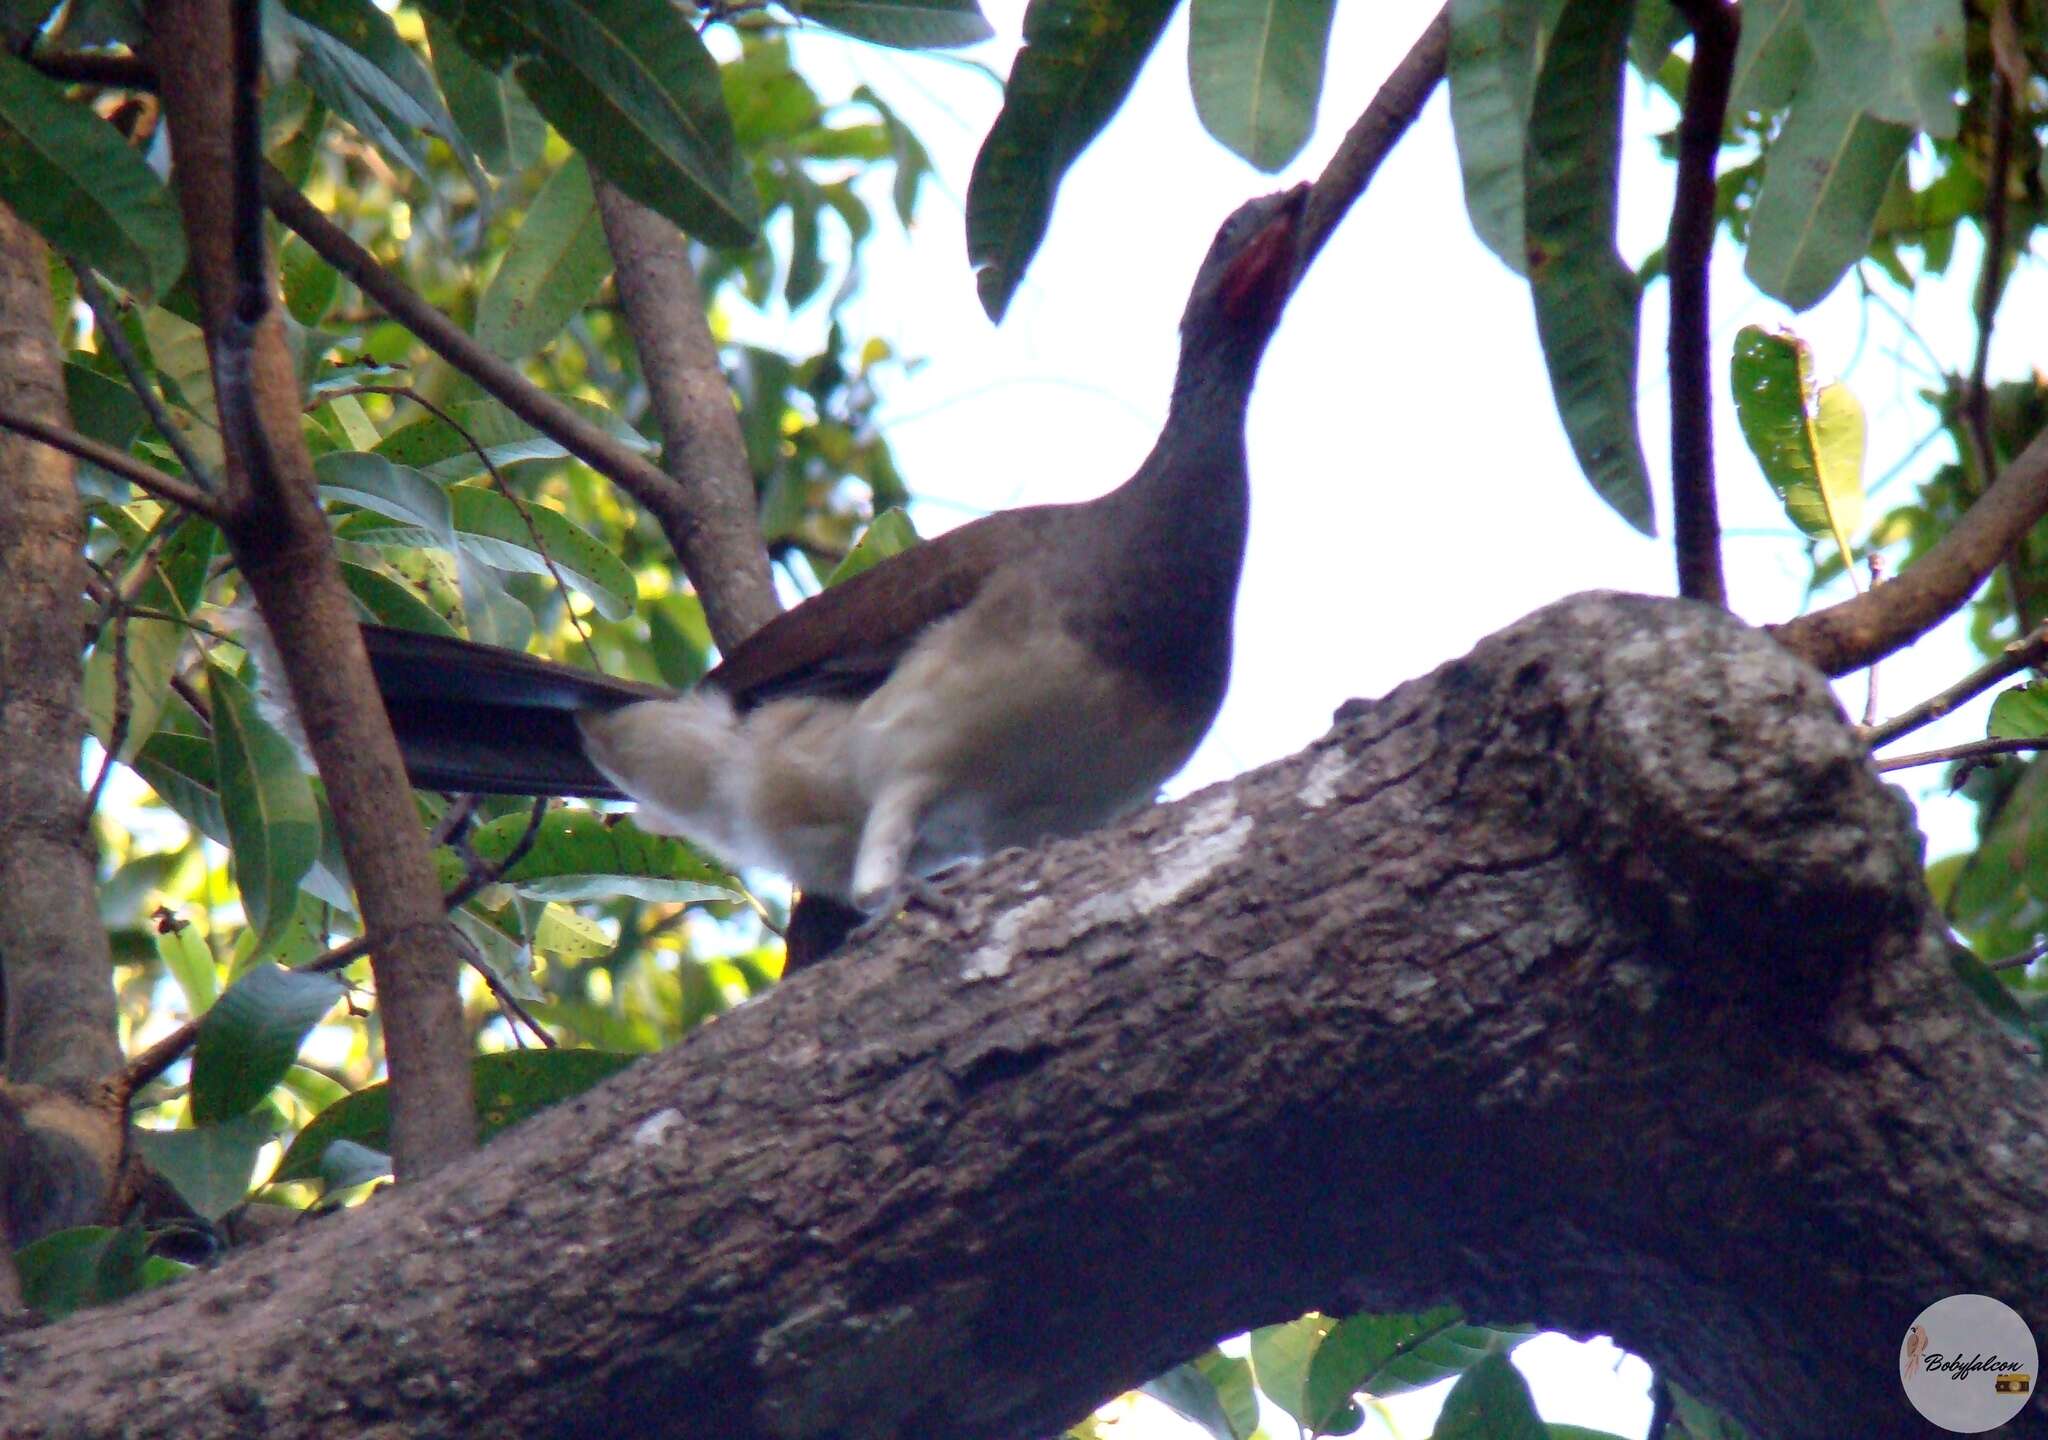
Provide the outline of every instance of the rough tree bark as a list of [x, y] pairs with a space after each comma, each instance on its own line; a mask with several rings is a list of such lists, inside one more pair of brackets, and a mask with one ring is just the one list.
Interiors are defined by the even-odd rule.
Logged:
[[[2028, 1315], [2048, 1315], [2048, 1097], [2031, 1058], [1954, 982], [1905, 803], [1879, 782], [1817, 673], [1719, 611], [1683, 602], [1591, 595], [1553, 606], [1380, 702], [1356, 705], [1309, 751], [1101, 834], [992, 860], [868, 941], [441, 1174], [118, 1308], [4, 1341], [5, 1435], [347, 1436], [505, 1434], [1037, 1437], [1230, 1331], [1300, 1313], [1459, 1303], [1476, 1318], [1608, 1333], [1755, 1429], [1780, 1440], [1922, 1434], [1896, 1385], [1899, 1338], [1921, 1306], [1959, 1289], [1997, 1293]], [[2048, 1435], [2038, 1403], [2008, 1433]]]

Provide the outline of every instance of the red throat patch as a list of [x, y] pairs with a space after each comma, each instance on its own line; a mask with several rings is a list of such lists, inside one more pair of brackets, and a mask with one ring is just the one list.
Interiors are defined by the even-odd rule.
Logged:
[[1271, 294], [1280, 291], [1285, 276], [1276, 272], [1291, 267], [1293, 260], [1294, 225], [1290, 216], [1271, 221], [1230, 264], [1219, 285], [1219, 294], [1225, 313], [1235, 320], [1247, 319], [1253, 310], [1263, 306]]

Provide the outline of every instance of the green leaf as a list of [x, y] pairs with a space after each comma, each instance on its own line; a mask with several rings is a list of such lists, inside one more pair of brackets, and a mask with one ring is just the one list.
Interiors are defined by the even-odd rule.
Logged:
[[1546, 1428], [1536, 1410], [1527, 1383], [1505, 1355], [1492, 1355], [1469, 1369], [1447, 1396], [1434, 1433], [1434, 1440], [1547, 1440]]
[[[131, 762], [158, 729], [170, 698], [172, 679], [190, 636], [189, 627], [174, 621], [137, 616], [127, 620], [125, 645], [128, 694], [128, 727], [118, 758]], [[167, 536], [152, 560], [137, 561], [142, 573], [132, 592], [137, 607], [188, 618], [201, 599], [219, 532], [208, 523], [171, 517], [161, 521], [151, 537]], [[103, 745], [110, 743], [114, 709], [116, 633], [110, 621], [86, 663], [82, 700], [93, 733]], [[126, 585], [133, 581], [138, 567], [131, 567]]]
[[[614, 819], [589, 810], [559, 809], [546, 812], [528, 851], [500, 880], [530, 899], [571, 902], [629, 896], [651, 903], [685, 903], [739, 898], [734, 879], [681, 840], [647, 833], [627, 819]], [[485, 864], [499, 864], [527, 834], [529, 816], [512, 814], [477, 828], [468, 841], [471, 852]], [[463, 879], [465, 865], [452, 849], [444, 849], [436, 856], [444, 890]]]
[[331, 1192], [369, 1183], [393, 1175], [393, 1166], [388, 1154], [346, 1139], [337, 1139], [327, 1146], [320, 1159], [319, 1175], [324, 1191]]
[[1276, 172], [1301, 152], [1315, 121], [1335, 0], [1191, 0], [1189, 47], [1190, 82], [1199, 118], [1215, 139], [1262, 171]]
[[[585, 1050], [537, 1049], [478, 1056], [472, 1063], [480, 1141], [485, 1141], [509, 1126], [560, 1101], [578, 1095], [639, 1059], [639, 1055]], [[389, 1082], [366, 1087], [317, 1116], [292, 1142], [269, 1183], [311, 1179], [318, 1175], [321, 1155], [334, 1140], [345, 1139], [385, 1152], [389, 1151]]]
[[994, 32], [975, 0], [802, 0], [798, 12], [802, 17], [863, 40], [899, 48], [947, 48], [974, 44], [993, 38]]
[[1015, 60], [1002, 108], [977, 157], [970, 181], [966, 209], [968, 253], [984, 310], [999, 322], [1047, 230], [1054, 199], [1064, 173], [1120, 106], [1170, 18], [1178, 0], [1031, 0], [1023, 24], [1024, 47]]
[[194, 927], [188, 923], [164, 922], [152, 928], [154, 946], [167, 971], [179, 985], [185, 996], [188, 1009], [196, 1013], [209, 1007], [217, 1000], [219, 977], [213, 955]]
[[491, 69], [513, 65], [515, 77], [538, 109], [606, 180], [709, 244], [748, 246], [758, 227], [758, 205], [723, 102], [717, 65], [683, 12], [665, 0], [530, 0], [482, 7], [461, 0], [427, 0], [423, 8], [453, 24], [464, 49]]
[[1672, 1421], [1665, 1440], [1750, 1440], [1749, 1432], [1736, 1422], [1695, 1398], [1676, 1383], [1670, 1383], [1673, 1406]]
[[457, 40], [450, 25], [429, 14], [425, 26], [434, 67], [452, 117], [485, 168], [503, 177], [538, 163], [545, 143], [545, 124], [514, 81], [479, 64]]
[[14, 1257], [25, 1305], [54, 1321], [81, 1309], [116, 1301], [187, 1273], [188, 1267], [147, 1255], [143, 1227], [132, 1221], [120, 1228], [81, 1227], [53, 1232], [21, 1248]]
[[219, 794], [244, 909], [258, 936], [258, 950], [275, 938], [293, 914], [298, 887], [320, 853], [320, 822], [310, 786], [291, 744], [258, 715], [254, 701], [241, 682], [216, 665], [208, 667]]
[[341, 564], [342, 576], [364, 617], [375, 623], [432, 634], [454, 637], [458, 633], [453, 625], [403, 581], [376, 569], [346, 561]]
[[1259, 1415], [1250, 1362], [1242, 1358], [1229, 1357], [1212, 1348], [1209, 1352], [1179, 1366], [1141, 1387], [1142, 1391], [1207, 1431], [1216, 1440], [1250, 1440], [1259, 1430]]
[[341, 275], [304, 241], [294, 234], [280, 247], [278, 258], [281, 284], [288, 312], [302, 325], [315, 326], [335, 304], [341, 289]]
[[1740, 33], [1731, 86], [1730, 116], [1751, 112], [1768, 113], [1789, 105], [1808, 72], [1813, 54], [1799, 17], [1801, 0], [1744, 0], [1740, 16]]
[[218, 426], [208, 346], [200, 326], [160, 306], [142, 311], [140, 324], [157, 377], [169, 396], [180, 408], [169, 411], [169, 417], [202, 462], [219, 471], [224, 451]]
[[274, 964], [262, 964], [240, 977], [200, 1019], [194, 1050], [191, 1099], [195, 1122], [204, 1125], [242, 1115], [263, 1101], [295, 1062], [305, 1037], [345, 995], [345, 986], [334, 976], [287, 970]]
[[1810, 347], [1790, 333], [1773, 334], [1751, 325], [1738, 333], [1731, 368], [1731, 388], [1742, 430], [1765, 475], [1795, 524], [1809, 536], [1833, 535], [1845, 564], [1854, 562], [1853, 536], [1861, 526], [1864, 424], [1861, 409], [1850, 392], [1838, 383], [1814, 392]]
[[876, 516], [853, 547], [826, 578], [824, 584], [829, 588], [871, 568], [876, 564], [919, 543], [919, 538], [906, 511], [899, 507], [893, 507]]
[[1923, 130], [1941, 139], [1957, 136], [1961, 109], [1958, 96], [1965, 87], [1964, 20], [1962, 0], [1801, 0], [1801, 16], [1814, 53], [1826, 57], [1830, 83], [1854, 92], [1864, 113], [1874, 119]]
[[219, 1123], [174, 1130], [135, 1129], [131, 1134], [142, 1158], [171, 1184], [192, 1209], [210, 1222], [219, 1219], [245, 1200], [259, 1152], [271, 1137], [269, 1122], [260, 1115], [239, 1114]]
[[1309, 1414], [1306, 1399], [1306, 1383], [1315, 1352], [1338, 1322], [1330, 1317], [1313, 1314], [1288, 1322], [1251, 1331], [1249, 1361], [1260, 1392], [1305, 1427], [1314, 1430], [1314, 1418]]
[[[437, 482], [448, 485], [486, 472], [484, 461], [456, 429], [438, 417], [429, 415], [406, 425], [384, 437], [375, 448], [375, 453], [393, 462], [415, 467]], [[477, 400], [444, 407], [475, 439], [492, 463], [502, 468], [526, 461], [563, 459], [568, 453], [555, 441], [542, 435], [495, 400]], [[603, 406], [571, 398], [565, 402], [594, 424], [639, 453], [651, 453], [654, 444]]]
[[1527, 273], [1528, 262], [1524, 242], [1524, 163], [1529, 117], [1547, 29], [1554, 21], [1560, 0], [1453, 0], [1447, 65], [1451, 116], [1464, 184], [1465, 201], [1474, 229], [1484, 244], [1517, 273]]
[[185, 268], [186, 250], [177, 207], [162, 182], [119, 133], [83, 103], [67, 99], [63, 86], [9, 53], [0, 54], [0, 198], [61, 252], [74, 255], [145, 301], [168, 290]]
[[1597, 493], [1637, 529], [1654, 534], [1654, 512], [1636, 418], [1639, 290], [1615, 247], [1623, 67], [1632, 6], [1601, 0], [1566, 0], [1537, 79], [1524, 163], [1526, 248], [1538, 330], [1561, 419], [1578, 460]]
[[2029, 739], [2048, 736], [2048, 681], [2034, 681], [2002, 691], [1996, 698], [1989, 711], [1987, 734], [1989, 738]]
[[1745, 272], [1760, 289], [1799, 311], [1819, 302], [1868, 250], [1878, 210], [1912, 139], [1912, 130], [1865, 115], [1855, 97], [1826, 81], [1827, 67], [1817, 67], [1814, 73], [1823, 83], [1805, 85], [1784, 125], [1766, 153], [1764, 179], [1751, 212]]
[[560, 334], [567, 324], [595, 295], [612, 265], [588, 170], [580, 156], [572, 156], [550, 178], [535, 197], [479, 304], [475, 332], [478, 340], [503, 358], [518, 360]]
[[129, 384], [76, 361], [66, 360], [63, 369], [68, 407], [74, 429], [116, 449], [125, 450], [135, 441], [147, 419], [146, 412]]
[[[445, 492], [460, 554], [499, 570], [547, 575], [549, 559], [568, 582], [587, 596], [605, 619], [620, 619], [632, 612], [638, 585], [629, 567], [602, 542], [553, 509], [529, 501], [523, 509], [495, 491], [461, 485]], [[403, 504], [386, 494], [379, 504], [365, 504], [376, 513], [349, 517], [336, 527], [338, 537], [359, 543], [408, 547], [449, 548], [423, 512], [412, 520], [396, 512]], [[316, 463], [325, 483], [329, 456]], [[358, 455], [349, 458], [377, 460], [382, 457]]]

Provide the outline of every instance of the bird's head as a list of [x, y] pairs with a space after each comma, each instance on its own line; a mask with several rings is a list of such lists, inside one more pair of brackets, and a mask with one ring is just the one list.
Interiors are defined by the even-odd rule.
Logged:
[[1297, 234], [1311, 189], [1306, 181], [1287, 190], [1249, 200], [1232, 213], [1221, 226], [1198, 273], [1182, 322], [1184, 372], [1190, 365], [1228, 365], [1232, 358], [1255, 365], [1274, 329], [1297, 277]]

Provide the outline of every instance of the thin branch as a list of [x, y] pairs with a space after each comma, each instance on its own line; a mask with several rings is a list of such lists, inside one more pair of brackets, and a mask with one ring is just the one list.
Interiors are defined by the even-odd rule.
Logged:
[[[1880, 665], [1873, 663], [1866, 672], [1866, 698], [1861, 722], [1864, 730], [1872, 730], [1878, 724], [1880, 691], [1879, 686]], [[1875, 588], [1886, 579], [1886, 560], [1881, 552], [1873, 550], [1867, 558], [1870, 587]]]
[[1735, 10], [1723, 0], [1683, 0], [1678, 6], [1691, 25], [1695, 42], [1680, 122], [1676, 189], [1666, 245], [1670, 311], [1668, 351], [1671, 399], [1671, 444], [1676, 558], [1680, 595], [1725, 607], [1727, 603], [1713, 462], [1709, 292], [1709, 264], [1715, 230], [1715, 171], [1729, 97], [1739, 24]]
[[124, 330], [120, 326], [112, 303], [90, 267], [67, 255], [65, 261], [73, 273], [79, 296], [85, 300], [94, 317], [98, 331], [152, 423], [194, 483], [211, 492], [218, 489], [217, 478], [192, 449], [182, 430], [173, 422], [152, 385]]
[[181, 478], [169, 476], [125, 453], [67, 428], [0, 407], [0, 428], [21, 434], [107, 470], [127, 480], [159, 500], [182, 507], [217, 523], [221, 518], [221, 507], [214, 497]]
[[2005, 646], [1999, 656], [1946, 689], [1881, 724], [1864, 728], [1864, 741], [1873, 750], [1945, 716], [1960, 705], [2016, 673], [2048, 663], [2048, 625], [2044, 625], [2028, 635]]
[[2043, 433], [2018, 456], [1937, 545], [1896, 578], [1857, 597], [1769, 628], [1780, 643], [1832, 677], [1863, 668], [1907, 645], [1955, 612], [2003, 560], [2014, 544], [2048, 511], [2048, 433]]
[[1450, 8], [1448, 4], [1435, 16], [1367, 106], [1313, 185], [1297, 249], [1297, 276], [1305, 272], [1354, 203], [1362, 195], [1382, 162], [1416, 119], [1445, 74], [1450, 28]]
[[517, 369], [495, 356], [397, 278], [335, 224], [274, 169], [266, 168], [263, 175], [265, 198], [273, 213], [390, 315], [514, 413], [620, 487], [653, 515], [679, 554], [696, 524], [680, 486], [654, 463], [527, 380]]
[[1992, 738], [1967, 742], [1934, 750], [1881, 758], [1874, 761], [1876, 770], [1883, 773], [1958, 760], [1975, 761], [2015, 754], [2048, 749], [2048, 737], [2028, 738]]
[[700, 596], [714, 640], [726, 654], [780, 611], [762, 536], [754, 480], [729, 383], [719, 361], [686, 237], [668, 220], [600, 179], [595, 185], [599, 215], [613, 260], [621, 309], [663, 438], [662, 465], [686, 499], [696, 525], [677, 547], [679, 561]]
[[30, 65], [44, 74], [66, 83], [88, 84], [106, 88], [154, 91], [157, 84], [155, 72], [150, 66], [135, 57], [101, 52], [44, 50], [31, 52], [24, 57]]

